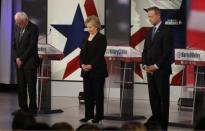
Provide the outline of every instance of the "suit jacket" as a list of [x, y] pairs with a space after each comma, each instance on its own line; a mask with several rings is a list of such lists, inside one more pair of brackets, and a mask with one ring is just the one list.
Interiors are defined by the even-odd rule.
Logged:
[[[90, 46], [89, 47], [89, 52], [88, 51], [88, 36], [85, 38], [83, 42], [81, 47], [80, 58], [80, 65], [85, 64], [91, 64], [92, 66], [92, 67], [91, 71], [87, 72], [86, 72], [82, 70], [81, 72], [81, 76], [84, 77], [107, 77], [108, 75], [106, 62], [104, 56], [106, 49], [107, 45], [107, 41], [105, 36], [100, 33], [97, 33], [95, 37], [94, 37]], [[89, 53], [89, 58], [87, 54]]]
[[29, 21], [28, 25], [26, 27], [22, 37], [20, 41], [19, 35], [20, 37], [20, 29], [17, 27], [15, 30], [13, 46], [13, 51], [14, 57], [15, 59], [19, 57], [23, 62], [22, 68], [28, 69], [37, 68], [41, 61], [38, 56], [38, 40], [39, 32], [38, 27]]
[[159, 68], [159, 70], [169, 71], [167, 72], [171, 73], [171, 65], [173, 58], [173, 39], [171, 33], [168, 28], [165, 25], [161, 24], [157, 30], [153, 39], [154, 40], [151, 40], [152, 32], [152, 28], [149, 30], [146, 36], [144, 45], [144, 49], [142, 55], [142, 59], [143, 65], [151, 65], [156, 64]]

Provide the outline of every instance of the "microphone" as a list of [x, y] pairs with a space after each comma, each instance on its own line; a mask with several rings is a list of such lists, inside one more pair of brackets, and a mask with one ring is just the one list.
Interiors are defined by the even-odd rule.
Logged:
[[[43, 41], [44, 39], [45, 41], [47, 37], [51, 35], [52, 29], [50, 28], [48, 33], [46, 34], [48, 35], [42, 35], [42, 37], [39, 37], [38, 42], [40, 45]], [[45, 43], [45, 42], [44, 41], [44, 43]]]

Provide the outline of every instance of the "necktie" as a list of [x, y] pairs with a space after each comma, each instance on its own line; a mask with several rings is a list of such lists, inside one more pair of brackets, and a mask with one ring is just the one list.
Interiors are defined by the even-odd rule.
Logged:
[[21, 41], [24, 31], [24, 29], [22, 29], [20, 30], [19, 39], [19, 43]]
[[151, 35], [152, 41], [156, 32], [156, 27], [154, 26], [152, 30], [152, 37]]

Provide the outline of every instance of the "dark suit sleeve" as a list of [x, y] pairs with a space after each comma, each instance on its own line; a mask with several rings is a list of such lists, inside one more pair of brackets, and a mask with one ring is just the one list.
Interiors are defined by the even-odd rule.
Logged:
[[80, 67], [81, 69], [81, 65], [84, 64], [84, 58], [86, 51], [85, 47], [86, 48], [85, 46], [87, 37], [83, 40], [82, 44], [80, 48], [81, 48], [80, 55]]
[[37, 27], [34, 26], [31, 30], [31, 34], [30, 38], [28, 42], [29, 46], [28, 47], [25, 51], [20, 57], [20, 58], [23, 62], [27, 60], [27, 58], [28, 60], [30, 56], [33, 56], [31, 55], [35, 52], [33, 52], [36, 48], [38, 41], [39, 32]]
[[95, 52], [96, 50], [96, 55], [94, 56], [93, 57], [91, 61], [90, 62], [91, 65], [94, 66], [95, 66], [98, 61], [100, 58], [104, 58], [104, 55], [106, 50], [107, 44], [107, 40], [105, 36], [103, 35], [102, 34], [96, 42], [97, 46]]
[[14, 35], [13, 40], [12, 48], [13, 52], [13, 55], [15, 59], [18, 58], [17, 51], [17, 45], [16, 40], [17, 42], [16, 38], [17, 30], [15, 27], [14, 32], [14, 33], [13, 37]]
[[14, 37], [13, 42], [12, 48], [13, 50], [13, 55], [15, 59], [19, 56], [17, 56], [16, 47], [16, 41]]
[[171, 65], [171, 59], [173, 48], [173, 40], [171, 32], [167, 29], [163, 32], [164, 37], [163, 35], [163, 41], [162, 39], [163, 45], [163, 51], [162, 55], [158, 60], [156, 64], [160, 69], [161, 67], [166, 66], [168, 60], [169, 61]]
[[[146, 61], [147, 55], [147, 43], [148, 45], [147, 40], [148, 39], [146, 38], [145, 39], [144, 46], [142, 54], [142, 63], [143, 67], [145, 65], [147, 65], [147, 59]], [[146, 36], [147, 38], [148, 33], [147, 34]]]

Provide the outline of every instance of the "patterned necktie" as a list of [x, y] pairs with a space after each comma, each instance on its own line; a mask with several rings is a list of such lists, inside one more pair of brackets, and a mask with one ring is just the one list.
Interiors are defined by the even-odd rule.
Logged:
[[152, 30], [152, 34], [151, 39], [152, 41], [156, 32], [156, 27], [154, 26]]

